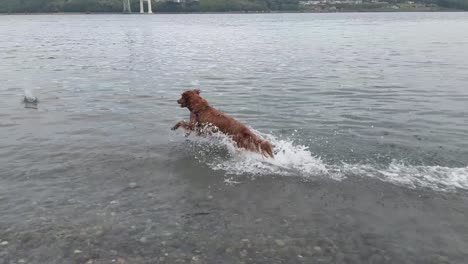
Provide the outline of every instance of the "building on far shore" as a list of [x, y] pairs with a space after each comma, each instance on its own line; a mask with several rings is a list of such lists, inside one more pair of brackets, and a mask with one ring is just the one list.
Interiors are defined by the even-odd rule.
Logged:
[[364, 2], [361, 0], [311, 0], [307, 1], [300, 1], [299, 4], [303, 6], [314, 5], [323, 5], [346, 4], [361, 4]]

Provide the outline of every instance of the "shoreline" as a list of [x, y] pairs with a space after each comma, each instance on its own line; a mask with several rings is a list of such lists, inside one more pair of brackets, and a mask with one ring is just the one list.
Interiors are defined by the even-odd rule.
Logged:
[[286, 11], [244, 11], [210, 12], [153, 12], [152, 14], [135, 12], [130, 13], [116, 12], [50, 12], [16, 13], [0, 13], [0, 16], [17, 15], [104, 15], [153, 15], [176, 14], [289, 14], [287, 13], [294, 14], [300, 13], [315, 14], [319, 14], [324, 13], [328, 14], [335, 13], [438, 13], [436, 12], [445, 13], [464, 13], [468, 11], [457, 9], [440, 8], [435, 10], [423, 9], [400, 9], [396, 10], [380, 9], [346, 10], [325, 11], [325, 10], [318, 11], [314, 10], [300, 10], [296, 11], [292, 10]]

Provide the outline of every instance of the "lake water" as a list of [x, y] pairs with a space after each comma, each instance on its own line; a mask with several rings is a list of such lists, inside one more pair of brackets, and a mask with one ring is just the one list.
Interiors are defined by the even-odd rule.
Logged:
[[[321, 263], [467, 263], [468, 253], [468, 13], [350, 13], [346, 14], [260, 14], [152, 15], [62, 15], [0, 16], [0, 263]], [[248, 125], [275, 145], [276, 160], [266, 160], [257, 155], [236, 150], [228, 140], [220, 136], [211, 138], [184, 137], [183, 131], [169, 131], [177, 121], [188, 118], [188, 111], [175, 103], [182, 91], [198, 87], [210, 104]], [[38, 109], [28, 108], [21, 101], [26, 93], [39, 97]]]

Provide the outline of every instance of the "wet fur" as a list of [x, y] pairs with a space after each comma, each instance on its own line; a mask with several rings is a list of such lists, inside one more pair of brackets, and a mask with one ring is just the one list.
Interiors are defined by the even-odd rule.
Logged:
[[200, 90], [191, 90], [183, 93], [180, 99], [177, 101], [181, 107], [187, 107], [190, 111], [190, 122], [180, 121], [171, 129], [175, 130], [181, 127], [190, 132], [195, 130], [199, 135], [205, 131], [206, 127], [211, 126], [225, 134], [230, 136], [236, 143], [238, 147], [251, 151], [260, 153], [264, 156], [273, 158], [274, 157], [271, 144], [267, 141], [261, 139], [240, 122], [210, 106], [207, 101], [200, 96]]

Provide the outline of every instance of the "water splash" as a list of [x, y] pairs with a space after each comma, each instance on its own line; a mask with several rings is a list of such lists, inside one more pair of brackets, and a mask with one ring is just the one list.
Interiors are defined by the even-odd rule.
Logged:
[[[274, 144], [275, 159], [267, 158], [258, 153], [251, 152], [240, 150], [235, 147], [235, 143], [228, 137], [220, 133], [216, 133], [207, 138], [199, 138], [193, 137], [198, 143], [203, 142], [202, 144], [197, 144], [196, 148], [198, 159], [207, 164], [214, 170], [222, 170], [231, 175], [241, 175], [245, 174], [258, 175], [269, 175], [276, 174], [286, 176], [295, 176], [299, 175], [303, 177], [319, 176], [327, 173], [327, 168], [320, 158], [313, 156], [306, 146], [298, 145], [294, 145], [292, 141], [288, 140], [280, 140], [271, 135], [260, 134], [256, 130], [255, 132]], [[220, 150], [215, 147], [223, 146], [227, 152], [219, 156]]]
[[324, 177], [338, 181], [352, 177], [369, 177], [409, 188], [428, 188], [438, 191], [454, 191], [458, 189], [468, 190], [468, 167], [454, 168], [438, 166], [415, 166], [394, 160], [388, 166], [365, 164], [326, 164], [318, 157], [312, 154], [307, 146], [296, 144], [290, 139], [281, 139], [269, 134], [263, 134], [253, 130], [259, 135], [273, 144], [275, 159], [266, 158], [259, 154], [240, 150], [236, 148], [233, 141], [229, 137], [219, 134], [204, 138], [193, 137], [194, 141], [199, 143], [195, 147], [197, 153], [196, 158], [214, 170], [224, 170], [228, 176], [237, 175], [267, 176], [265, 175], [298, 176], [308, 179], [316, 177]]
[[24, 89], [24, 94], [25, 98], [29, 99], [33, 99], [36, 98], [33, 93], [31, 89], [27, 88]]
[[377, 177], [382, 180], [414, 188], [423, 187], [439, 190], [447, 190], [464, 189], [468, 190], [468, 167], [462, 168], [454, 168], [438, 166], [416, 166], [406, 165], [400, 162], [394, 161], [384, 170], [378, 170]]
[[30, 108], [37, 109], [37, 105], [39, 101], [38, 101], [37, 97], [35, 97], [30, 89], [26, 88], [25, 87], [24, 94], [23, 103], [25, 104], [25, 108]]

